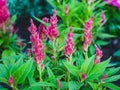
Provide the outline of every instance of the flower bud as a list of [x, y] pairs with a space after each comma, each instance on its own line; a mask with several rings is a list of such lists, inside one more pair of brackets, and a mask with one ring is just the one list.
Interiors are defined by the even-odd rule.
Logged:
[[101, 59], [103, 55], [102, 56], [102, 51], [96, 46], [98, 45], [95, 45], [96, 51], [96, 57], [94, 61], [94, 64], [96, 64], [100, 63], [100, 59]]
[[68, 5], [66, 5], [65, 8], [65, 14], [68, 15], [69, 9]]
[[59, 79], [57, 79], [58, 88], [61, 89], [62, 87], [62, 85]]
[[102, 75], [101, 81], [102, 83], [107, 76], [105, 73], [104, 75]]
[[86, 74], [84, 73], [83, 72], [81, 76], [82, 80], [85, 80], [86, 78]]
[[10, 75], [8, 82], [11, 86], [14, 82], [12, 75], [11, 77]]

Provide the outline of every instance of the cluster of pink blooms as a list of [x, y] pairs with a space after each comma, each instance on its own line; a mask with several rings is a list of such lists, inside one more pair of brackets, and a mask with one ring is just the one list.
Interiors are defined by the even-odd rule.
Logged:
[[[38, 27], [39, 33], [39, 35], [42, 40], [46, 40], [47, 38], [45, 33], [47, 32], [45, 32], [46, 28], [44, 24], [40, 24], [39, 29]], [[48, 22], [49, 19], [46, 17], [41, 20], [44, 21], [45, 23], [49, 23]]]
[[66, 43], [64, 52], [65, 56], [72, 55], [74, 51], [74, 44], [73, 39], [72, 26], [70, 28], [70, 32], [68, 33]]
[[101, 13], [101, 17], [100, 15], [101, 19], [100, 23], [102, 26], [105, 22], [105, 15], [103, 10]]
[[10, 15], [6, 4], [6, 0], [0, 0], [0, 25], [4, 22], [8, 20]]
[[36, 31], [37, 29], [32, 20], [33, 19], [30, 20], [31, 26], [30, 25], [29, 30], [31, 33], [30, 39], [32, 43], [32, 46], [34, 50], [33, 49], [35, 63], [38, 65], [39, 64], [42, 62], [43, 62], [44, 58], [43, 48], [42, 41], [39, 37], [39, 35]]
[[91, 44], [92, 40], [92, 30], [91, 32], [92, 28], [93, 20], [92, 21], [93, 17], [92, 17], [85, 23], [84, 28], [85, 28], [84, 31], [84, 42], [82, 48], [83, 51], [86, 51], [86, 47], [87, 47]]
[[56, 14], [56, 10], [55, 9], [53, 15], [50, 19], [50, 25], [47, 27], [46, 34], [49, 39], [53, 41], [54, 39], [58, 37], [58, 35], [57, 22], [58, 22]]
[[98, 64], [99, 63], [101, 58], [102, 58], [103, 54], [102, 56], [102, 52], [95, 44], [96, 52], [96, 57], [94, 61], [94, 64]]
[[120, 11], [120, 0], [104, 0], [104, 2], [106, 2], [107, 4], [117, 7]]

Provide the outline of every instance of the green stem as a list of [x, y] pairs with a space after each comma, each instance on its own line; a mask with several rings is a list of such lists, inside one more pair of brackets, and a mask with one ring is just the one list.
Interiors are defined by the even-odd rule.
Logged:
[[38, 69], [40, 82], [44, 81], [42, 79], [42, 69], [40, 65], [38, 65], [37, 68]]
[[88, 59], [88, 46], [86, 47], [85, 56], [85, 60]]
[[67, 72], [68, 76], [67, 82], [68, 82], [69, 85], [70, 77], [70, 72]]
[[20, 90], [15, 86], [17, 85], [13, 85], [13, 83], [11, 86], [13, 90]]
[[55, 60], [54, 61], [55, 66], [57, 66], [57, 62], [58, 64], [56, 57], [56, 49], [55, 38], [53, 41], [53, 55]]
[[69, 60], [70, 64], [72, 64], [72, 55], [70, 55]]

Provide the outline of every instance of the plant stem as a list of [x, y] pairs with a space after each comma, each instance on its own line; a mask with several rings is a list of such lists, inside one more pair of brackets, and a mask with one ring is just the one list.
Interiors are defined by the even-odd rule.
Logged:
[[42, 79], [42, 69], [40, 65], [37, 65], [37, 69], [38, 69], [40, 82], [44, 81]]
[[55, 38], [53, 41], [53, 55], [55, 60], [54, 61], [55, 66], [57, 66], [57, 62], [58, 64], [56, 57], [56, 49]]
[[85, 56], [85, 60], [88, 59], [88, 46], [86, 47]]
[[67, 72], [68, 76], [67, 82], [68, 82], [69, 85], [70, 77], [70, 72]]
[[70, 64], [72, 64], [72, 55], [70, 55], [69, 60]]

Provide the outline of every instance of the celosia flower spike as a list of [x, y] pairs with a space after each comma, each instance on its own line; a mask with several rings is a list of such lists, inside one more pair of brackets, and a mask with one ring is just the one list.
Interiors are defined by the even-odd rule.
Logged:
[[73, 54], [74, 50], [74, 45], [73, 38], [72, 27], [71, 25], [70, 29], [69, 33], [68, 33], [65, 47], [64, 52], [65, 57], [66, 56], [70, 55], [71, 56]]
[[42, 41], [39, 37], [39, 34], [36, 34], [36, 36], [34, 48], [33, 52], [35, 56], [34, 57], [35, 63], [38, 64], [42, 63], [44, 59], [43, 46]]
[[0, 24], [2, 24], [2, 23], [7, 21], [8, 20], [10, 15], [6, 4], [6, 0], [0, 0]]
[[84, 28], [84, 42], [82, 48], [83, 51], [86, 51], [86, 48], [91, 44], [92, 40], [92, 30], [91, 32], [92, 28], [93, 20], [92, 21], [93, 17], [92, 17], [85, 23]]
[[56, 25], [58, 21], [57, 18], [56, 14], [56, 10], [55, 9], [53, 15], [50, 19], [50, 24], [55, 25]]
[[39, 34], [36, 32], [36, 28], [37, 29], [32, 20], [33, 19], [30, 20], [31, 26], [30, 25], [29, 30], [31, 33], [30, 39], [32, 43], [33, 51], [34, 56], [34, 60], [37, 65], [41, 63], [41, 65], [44, 59], [44, 55], [43, 50], [42, 40], [39, 38]]
[[95, 45], [96, 51], [96, 57], [94, 61], [94, 64], [98, 64], [99, 63], [101, 58], [102, 58], [103, 54], [102, 56], [102, 51], [96, 46], [98, 45]]
[[[46, 33], [45, 32], [46, 28], [44, 24], [40, 24], [39, 29], [38, 27], [39, 33], [39, 35], [42, 40], [46, 40]], [[45, 16], [42, 20], [43, 22], [48, 23], [48, 20], [50, 20], [46, 17]]]
[[31, 24], [29, 28], [27, 29], [32, 33], [30, 34], [35, 34], [37, 29], [35, 25], [34, 24], [32, 19], [30, 19], [30, 24]]
[[46, 34], [49, 39], [53, 41], [54, 40], [58, 37], [58, 33], [57, 24], [58, 19], [57, 21], [56, 10], [54, 10], [54, 14], [53, 15], [50, 19], [50, 26], [47, 27]]

